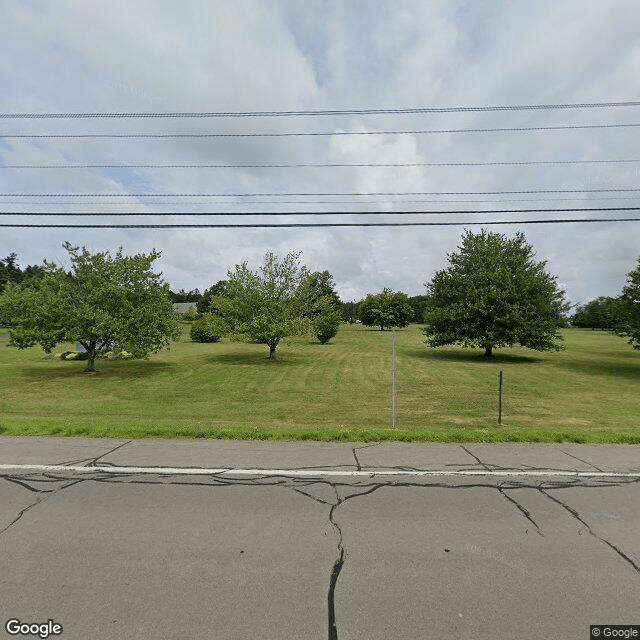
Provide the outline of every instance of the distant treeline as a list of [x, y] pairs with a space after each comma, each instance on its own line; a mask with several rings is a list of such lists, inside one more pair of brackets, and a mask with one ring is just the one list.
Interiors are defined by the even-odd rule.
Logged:
[[[419, 296], [408, 297], [408, 301], [413, 309], [413, 317], [412, 322], [420, 324], [424, 322], [424, 313], [427, 307], [428, 300], [428, 296], [424, 295], [417, 295]], [[359, 301], [341, 302], [344, 322], [353, 323], [360, 319], [360, 307], [364, 299]]]
[[23, 271], [18, 265], [18, 255], [14, 252], [3, 259], [0, 259], [0, 288], [7, 283], [18, 284], [28, 278], [41, 276], [44, 272], [44, 266], [39, 266], [29, 265]]
[[578, 306], [570, 320], [573, 327], [586, 328], [615, 331], [625, 322], [628, 310], [621, 297], [617, 298], [602, 296], [584, 305]]
[[203, 298], [203, 294], [197, 288], [185, 293], [184, 288], [177, 292], [170, 291], [170, 295], [172, 303], [191, 302], [197, 302]]

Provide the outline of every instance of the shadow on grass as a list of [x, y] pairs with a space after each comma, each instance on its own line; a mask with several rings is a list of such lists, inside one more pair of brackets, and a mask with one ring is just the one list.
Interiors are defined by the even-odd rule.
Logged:
[[173, 363], [161, 362], [133, 361], [121, 362], [96, 361], [96, 372], [86, 372], [84, 360], [78, 362], [66, 362], [54, 367], [43, 367], [29, 366], [22, 368], [25, 377], [34, 380], [77, 379], [81, 378], [120, 379], [124, 380], [174, 372], [177, 367]]
[[637, 357], [637, 361], [594, 361], [564, 360], [556, 362], [556, 366], [561, 367], [569, 371], [589, 375], [625, 378], [632, 380], [640, 380], [640, 356], [637, 354], [631, 354]]
[[283, 366], [290, 365], [303, 364], [308, 362], [308, 358], [301, 357], [288, 354], [280, 354], [276, 352], [275, 358], [271, 359], [268, 356], [268, 349], [263, 352], [239, 353], [225, 353], [206, 356], [205, 361], [214, 364], [254, 366], [256, 365], [269, 366], [275, 366], [279, 365]]
[[497, 352], [490, 358], [485, 357], [483, 350], [472, 349], [463, 351], [456, 349], [440, 349], [425, 347], [424, 349], [406, 349], [401, 352], [412, 357], [423, 359], [429, 359], [443, 361], [474, 363], [485, 363], [489, 364], [502, 363], [537, 363], [545, 360], [540, 357], [510, 354]]

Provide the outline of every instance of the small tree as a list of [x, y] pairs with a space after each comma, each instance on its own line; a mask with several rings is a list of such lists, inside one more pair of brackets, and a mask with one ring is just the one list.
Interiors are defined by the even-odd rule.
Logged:
[[161, 254], [155, 250], [148, 254], [125, 256], [120, 248], [113, 258], [106, 252], [91, 254], [85, 247], [81, 251], [67, 242], [63, 245], [68, 252], [72, 266], [68, 273], [54, 264], [45, 262], [44, 273], [40, 278], [27, 279], [18, 285], [8, 285], [0, 299], [0, 311], [16, 328], [10, 331], [10, 344], [19, 348], [25, 348], [40, 344], [48, 353], [60, 342], [80, 342], [87, 352], [87, 371], [94, 371], [96, 354], [101, 350], [110, 349], [115, 342], [119, 350], [131, 352], [137, 357], [145, 357], [169, 345], [170, 339], [178, 339], [182, 333], [180, 319], [173, 311], [168, 284], [161, 282], [161, 275], [151, 271], [151, 265]]
[[226, 329], [224, 322], [220, 316], [205, 314], [194, 321], [190, 329], [190, 337], [192, 341], [202, 343], [211, 343], [218, 342], [225, 333]]
[[319, 299], [316, 303], [315, 308], [318, 311], [312, 321], [314, 332], [321, 344], [325, 344], [336, 335], [342, 320], [342, 310], [336, 307], [334, 302], [331, 297], [326, 296]]
[[197, 319], [201, 317], [195, 307], [189, 307], [182, 315], [182, 319], [187, 322], [193, 322], [197, 320]]
[[248, 266], [246, 261], [236, 266], [234, 271], [228, 271], [228, 284], [229, 296], [211, 296], [210, 301], [210, 308], [215, 308], [224, 319], [228, 328], [227, 332], [234, 339], [251, 341], [266, 344], [269, 348], [269, 359], [275, 358], [276, 349], [281, 339], [287, 336], [307, 334], [310, 329], [310, 320], [303, 315], [306, 311], [302, 290], [309, 276], [308, 270], [299, 264], [300, 253], [290, 252], [281, 262], [274, 253], [268, 252], [259, 271], [252, 271]]
[[336, 291], [332, 276], [328, 270], [320, 272], [312, 272], [302, 286], [300, 294], [307, 309], [305, 313], [308, 317], [315, 317], [324, 311], [328, 302], [333, 309], [341, 309], [341, 302]]
[[414, 312], [406, 294], [399, 292], [395, 292], [385, 288], [380, 294], [368, 294], [364, 301], [360, 304], [359, 313], [362, 323], [367, 326], [379, 326], [381, 331], [388, 327], [405, 327], [409, 325], [414, 316]]
[[466, 231], [458, 253], [449, 254], [450, 267], [438, 272], [427, 286], [429, 298], [425, 315], [427, 343], [433, 347], [451, 344], [460, 344], [465, 347], [481, 347], [485, 349], [485, 356], [490, 357], [494, 347], [512, 346], [516, 344], [536, 350], [561, 349], [557, 342], [562, 339], [557, 330], [566, 323], [563, 315], [568, 308], [563, 299], [564, 292], [557, 289], [555, 278], [545, 272], [546, 262], [534, 262], [532, 249], [520, 232], [511, 240], [499, 234], [483, 230], [478, 234]]
[[622, 293], [619, 299], [620, 308], [620, 317], [617, 332], [621, 336], [629, 338], [629, 343], [636, 349], [640, 349], [640, 257], [636, 269], [628, 273], [627, 280], [627, 284], [623, 289]]

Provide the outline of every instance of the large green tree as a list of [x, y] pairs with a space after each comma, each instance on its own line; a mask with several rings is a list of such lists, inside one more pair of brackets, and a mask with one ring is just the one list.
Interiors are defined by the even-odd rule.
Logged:
[[380, 294], [368, 294], [364, 301], [360, 304], [359, 311], [359, 315], [362, 323], [367, 326], [379, 326], [381, 331], [394, 326], [399, 327], [405, 327], [410, 324], [414, 316], [414, 311], [406, 294], [399, 292], [395, 292], [385, 288]]
[[537, 350], [560, 350], [558, 329], [566, 325], [565, 314], [569, 307], [564, 301], [564, 292], [557, 289], [556, 278], [545, 272], [546, 262], [535, 262], [533, 247], [527, 243], [522, 232], [511, 238], [484, 230], [476, 234], [466, 230], [459, 251], [449, 254], [449, 267], [436, 273], [432, 281], [426, 284], [429, 297], [425, 314], [427, 342], [432, 347], [454, 344], [484, 348], [486, 357], [493, 356], [493, 348], [518, 345]]
[[211, 296], [209, 306], [213, 309], [225, 320], [227, 327], [226, 333], [234, 339], [251, 341], [266, 344], [269, 348], [269, 358], [275, 358], [276, 350], [281, 339], [287, 336], [307, 334], [311, 328], [309, 318], [305, 317], [306, 307], [303, 293], [309, 276], [308, 270], [299, 263], [300, 253], [290, 252], [281, 260], [273, 252], [267, 252], [261, 269], [254, 271], [249, 268], [247, 261], [235, 266], [233, 271], [228, 271], [227, 287], [228, 295]]
[[71, 269], [66, 271], [52, 263], [45, 262], [44, 273], [41, 278], [27, 279], [19, 284], [8, 284], [0, 298], [0, 313], [7, 317], [15, 328], [10, 331], [10, 345], [25, 349], [39, 343], [48, 353], [60, 342], [78, 342], [85, 348], [88, 357], [86, 371], [95, 371], [95, 357], [101, 349], [109, 349], [114, 342], [120, 350], [128, 351], [139, 357], [145, 357], [169, 345], [170, 339], [177, 339], [181, 333], [181, 324], [173, 311], [168, 284], [162, 282], [161, 275], [151, 271], [151, 265], [161, 254], [155, 250], [148, 254], [125, 256], [120, 248], [113, 258], [108, 251], [92, 254], [85, 248], [79, 249], [67, 242], [63, 245], [69, 254]]
[[640, 349], [640, 257], [636, 269], [628, 273], [627, 280], [627, 284], [623, 289], [622, 293], [619, 299], [620, 307], [620, 316], [619, 323], [616, 329], [618, 334], [629, 338], [629, 343], [636, 349]]

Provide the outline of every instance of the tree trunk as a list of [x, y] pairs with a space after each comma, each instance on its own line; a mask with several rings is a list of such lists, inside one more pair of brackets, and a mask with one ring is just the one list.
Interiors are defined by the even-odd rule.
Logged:
[[384, 331], [384, 325], [380, 325], [380, 331]]
[[493, 357], [492, 349], [493, 345], [485, 345], [485, 351], [484, 356], [487, 357]]
[[278, 339], [268, 340], [267, 343], [269, 347], [270, 351], [269, 355], [269, 359], [275, 359], [275, 355], [277, 346], [279, 342], [279, 337]]
[[96, 346], [93, 344], [88, 344], [90, 345], [83, 344], [87, 353], [88, 358], [87, 359], [87, 365], [84, 372], [94, 372], [95, 370]]

